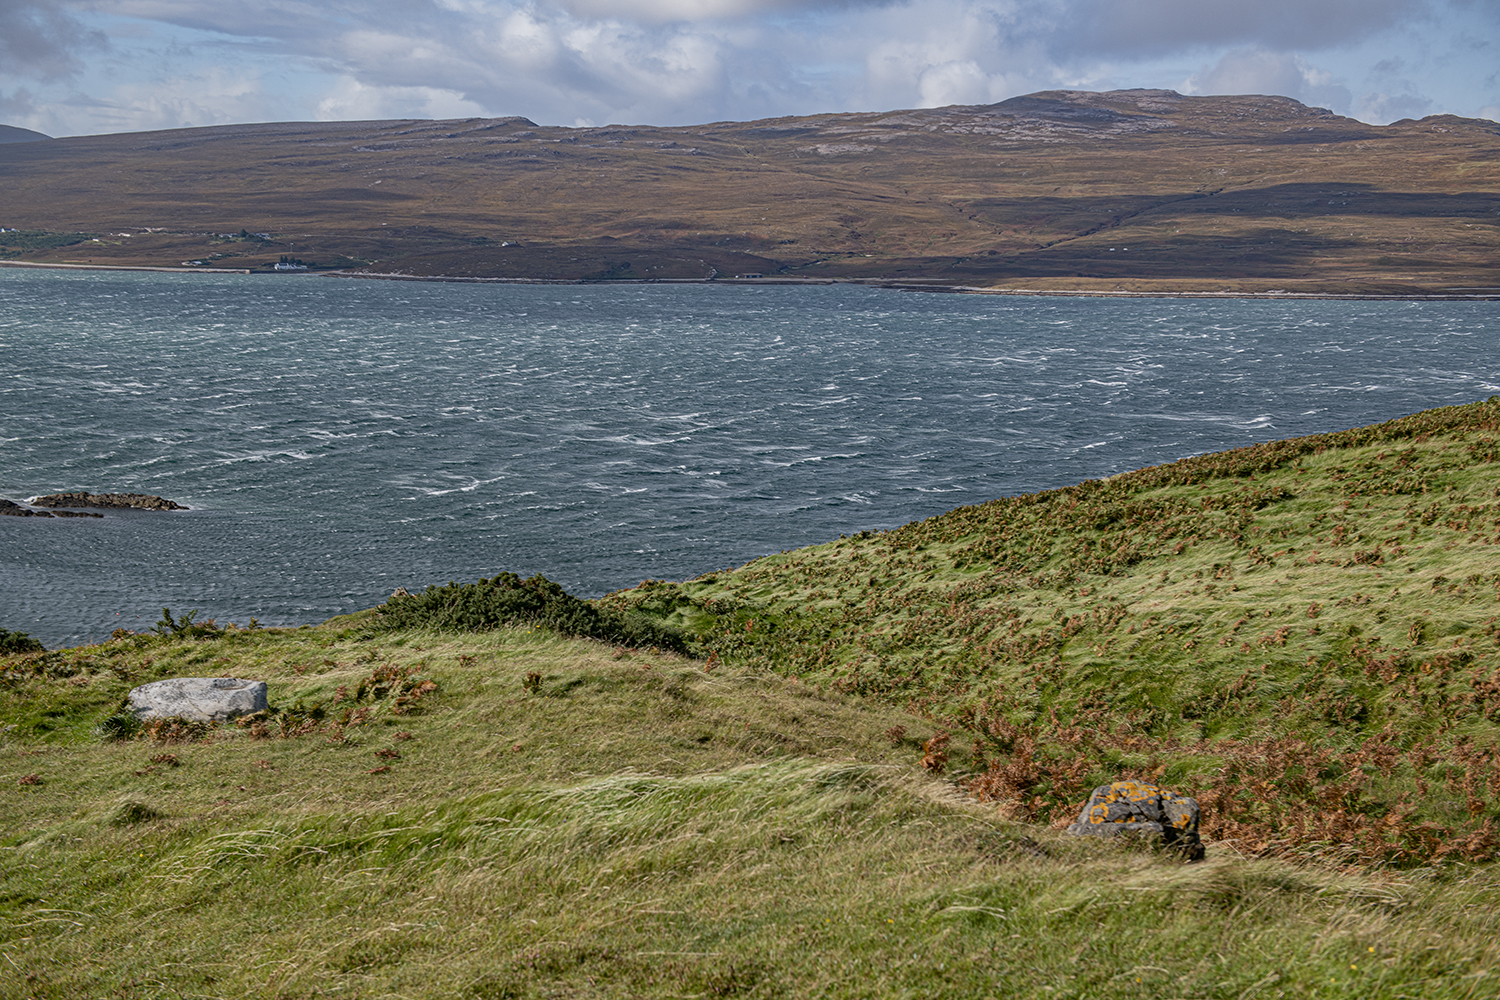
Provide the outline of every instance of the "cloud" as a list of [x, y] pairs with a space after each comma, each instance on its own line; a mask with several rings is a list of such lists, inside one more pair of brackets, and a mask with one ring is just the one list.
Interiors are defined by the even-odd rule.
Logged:
[[8, 95], [0, 90], [0, 119], [12, 121], [31, 119], [37, 110], [34, 95], [25, 88], [17, 88]]
[[1477, 113], [1477, 117], [1488, 119], [1496, 122], [1500, 122], [1500, 105], [1489, 105], [1479, 109]]
[[[892, 106], [999, 100], [1033, 86], [1055, 86], [1100, 77], [1102, 60], [1137, 59], [1216, 46], [1264, 52], [1341, 44], [1420, 16], [1437, 0], [790, 0], [322, 0], [264, 0], [252, 5], [186, 0], [115, 0], [113, 12], [221, 35], [319, 65], [364, 87], [432, 88], [495, 112], [569, 119], [683, 121], [724, 113], [739, 117], [861, 103]], [[1204, 81], [1232, 76], [1291, 81], [1302, 95], [1333, 104], [1341, 98], [1293, 67], [1226, 65], [1201, 71]]]
[[316, 118], [331, 121], [432, 118], [437, 119], [483, 117], [486, 110], [451, 91], [427, 87], [370, 86], [350, 77], [343, 77], [316, 105]]
[[[615, 0], [559, 0], [558, 6], [581, 18], [640, 23], [692, 22], [739, 19], [782, 12], [883, 5], [891, 0], [747, 0], [638, 0], [625, 5]], [[450, 6], [464, 0], [449, 0]], [[480, 5], [471, 2], [464, 5], [470, 7]]]
[[1334, 82], [1330, 74], [1317, 68], [1301, 56], [1258, 49], [1239, 49], [1227, 53], [1214, 64], [1193, 75], [1184, 87], [1186, 93], [1227, 95], [1250, 94], [1275, 95], [1291, 97], [1309, 105], [1325, 107], [1340, 113], [1347, 113], [1351, 102], [1351, 93], [1347, 88]]
[[[1196, 62], [1187, 87], [1199, 93], [1269, 92], [1344, 111], [1355, 104], [1334, 54], [1386, 33], [1393, 60], [1403, 40], [1392, 28], [1419, 26], [1460, 4], [1468, 25], [1494, 23], [1497, 0], [259, 0], [247, 5], [208, 0], [0, 0], [0, 15], [50, 29], [52, 74], [75, 70], [89, 29], [134, 29], [141, 39], [114, 34], [115, 51], [129, 51], [141, 70], [121, 65], [123, 76], [145, 83], [163, 48], [178, 46], [166, 72], [182, 79], [222, 64], [262, 73], [272, 91], [300, 80], [295, 117], [521, 114], [543, 122], [631, 122], [673, 124], [815, 112], [989, 102], [1040, 89], [1175, 85]], [[1363, 108], [1394, 108], [1417, 92], [1403, 81], [1373, 76], [1362, 81]], [[156, 116], [203, 117], [187, 95], [165, 83], [158, 97], [141, 96]], [[96, 97], [116, 84], [102, 79], [91, 84]], [[228, 94], [226, 110], [249, 106]], [[1494, 96], [1476, 88], [1474, 104]]]
[[0, 69], [8, 76], [29, 78], [47, 82], [59, 80], [75, 75], [83, 66], [81, 54], [107, 47], [107, 38], [102, 32], [89, 29], [55, 4], [21, 0], [0, 0]]
[[1384, 124], [1403, 118], [1420, 118], [1432, 108], [1434, 101], [1416, 94], [1389, 94], [1381, 92], [1364, 95], [1360, 100], [1357, 115], [1362, 120]]
[[263, 92], [258, 78], [227, 68], [215, 67], [199, 72], [173, 73], [145, 80], [122, 80], [108, 94], [88, 100], [90, 113], [110, 131], [144, 131], [275, 119], [276, 106]]
[[1347, 43], [1430, 13], [1429, 0], [1060, 0], [1050, 33], [1055, 52], [1142, 56], [1158, 55], [1200, 47], [1243, 46], [1306, 51]]
[[864, 51], [858, 103], [871, 108], [921, 107], [995, 102], [1018, 93], [1074, 83], [1056, 65], [1035, 39], [1016, 36], [1012, 10], [954, 0], [908, 5], [882, 12], [879, 18], [866, 19], [865, 32], [851, 33], [830, 48], [854, 58]]

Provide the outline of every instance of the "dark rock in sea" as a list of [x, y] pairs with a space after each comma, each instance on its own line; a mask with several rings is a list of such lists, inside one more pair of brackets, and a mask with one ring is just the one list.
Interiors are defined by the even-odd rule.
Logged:
[[131, 508], [154, 510], [184, 510], [189, 508], [158, 496], [133, 493], [115, 493], [95, 494], [79, 491], [54, 494], [38, 497], [31, 502], [36, 506], [50, 508], [76, 508], [85, 507], [114, 509]]
[[34, 510], [19, 505], [11, 501], [0, 499], [0, 515], [27, 517], [53, 517], [51, 513]]
[[1178, 850], [1189, 860], [1202, 860], [1205, 852], [1199, 836], [1200, 809], [1195, 799], [1150, 784], [1129, 780], [1095, 788], [1076, 822], [1067, 828], [1070, 834], [1107, 837], [1134, 835], [1157, 839], [1165, 846]]

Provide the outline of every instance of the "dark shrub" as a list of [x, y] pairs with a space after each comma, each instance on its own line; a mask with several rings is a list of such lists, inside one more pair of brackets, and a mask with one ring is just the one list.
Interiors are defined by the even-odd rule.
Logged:
[[640, 614], [609, 611], [567, 593], [560, 585], [539, 575], [524, 579], [513, 573], [506, 572], [471, 584], [434, 585], [417, 594], [397, 594], [378, 609], [380, 626], [390, 629], [427, 628], [460, 631], [479, 631], [505, 625], [531, 625], [546, 628], [567, 636], [591, 638], [638, 648], [653, 647], [686, 653], [688, 644], [680, 631]]
[[43, 644], [24, 633], [0, 629], [0, 654], [15, 654], [35, 652], [45, 651]]

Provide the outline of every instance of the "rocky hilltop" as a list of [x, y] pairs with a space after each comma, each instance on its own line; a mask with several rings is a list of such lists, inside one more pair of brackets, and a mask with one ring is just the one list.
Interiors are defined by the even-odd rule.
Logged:
[[272, 268], [281, 256], [373, 274], [545, 280], [858, 279], [1000, 288], [1367, 294], [1500, 294], [1492, 263], [1500, 253], [1500, 124], [1441, 115], [1376, 127], [1276, 96], [1188, 97], [1159, 89], [1109, 92], [1049, 91], [982, 106], [818, 115], [690, 126], [543, 127], [523, 118], [246, 125], [60, 139], [0, 147], [0, 218], [25, 232], [9, 235], [9, 256], [34, 261]]

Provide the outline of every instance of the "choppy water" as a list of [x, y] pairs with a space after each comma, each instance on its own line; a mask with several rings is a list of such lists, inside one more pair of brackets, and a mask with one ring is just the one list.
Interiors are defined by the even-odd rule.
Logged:
[[378, 603], [393, 589], [509, 571], [543, 573], [579, 593], [596, 594], [650, 577], [679, 579], [863, 528], [893, 526], [991, 497], [1044, 488], [1249, 442], [1352, 426], [1500, 392], [1497, 304], [1135, 300], [920, 295], [856, 287], [498, 286], [247, 276], [0, 271], [0, 498], [72, 490], [153, 492], [192, 506], [189, 513], [107, 512], [103, 519], [0, 518], [0, 627], [26, 631], [50, 645], [79, 643], [154, 622], [163, 606], [241, 622], [304, 623]]

